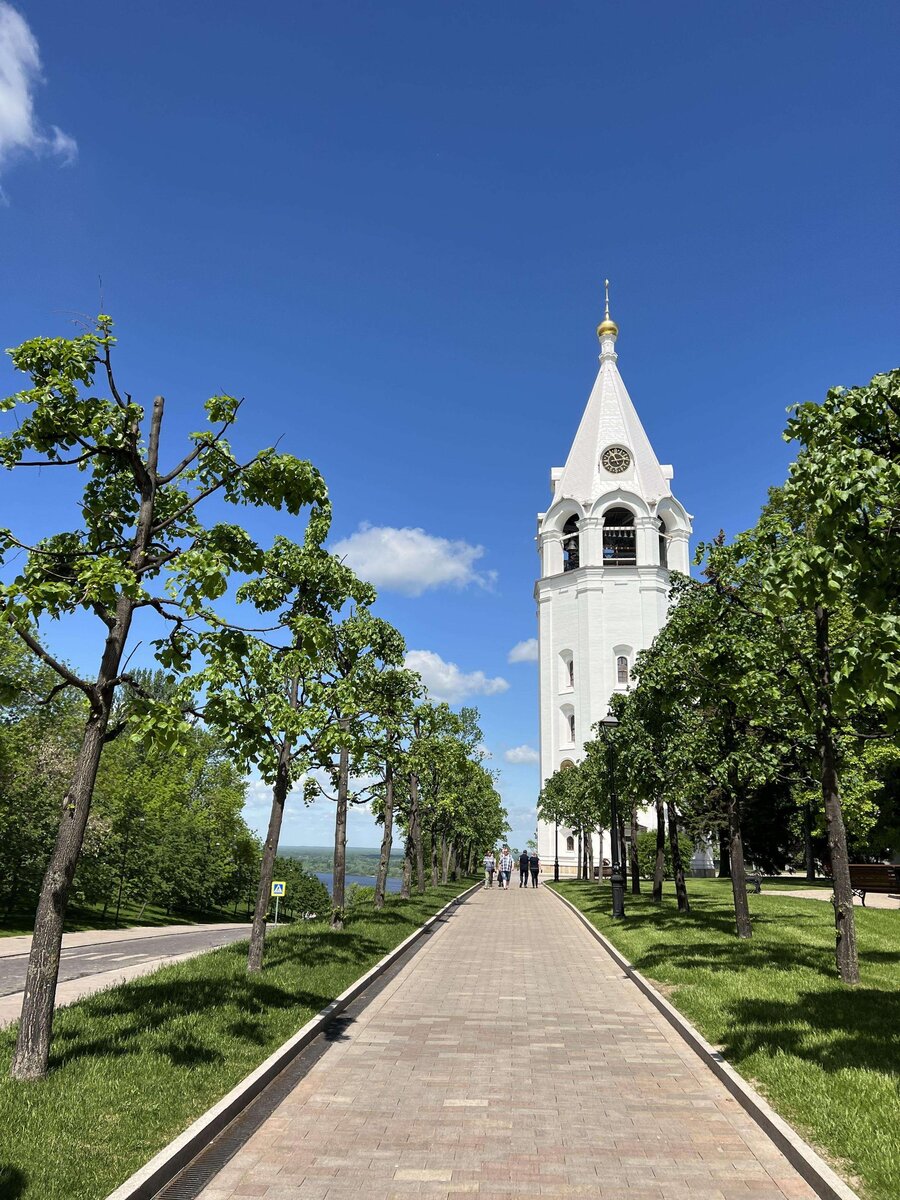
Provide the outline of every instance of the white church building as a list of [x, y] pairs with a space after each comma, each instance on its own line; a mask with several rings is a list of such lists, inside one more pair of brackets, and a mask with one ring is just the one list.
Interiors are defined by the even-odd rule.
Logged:
[[[536, 520], [541, 575], [535, 586], [538, 619], [541, 783], [566, 764], [580, 761], [594, 724], [606, 716], [613, 693], [627, 690], [636, 653], [650, 645], [666, 619], [670, 570], [688, 573], [691, 518], [672, 493], [673, 467], [659, 463], [618, 370], [616, 348], [618, 327], [610, 317], [607, 283], [606, 315], [597, 332], [600, 343], [599, 371], [564, 467], [551, 469], [551, 504]], [[561, 876], [577, 874], [578, 839], [575, 831], [538, 821], [538, 851], [546, 873], [558, 855]], [[594, 837], [594, 863], [599, 864], [610, 849]]]

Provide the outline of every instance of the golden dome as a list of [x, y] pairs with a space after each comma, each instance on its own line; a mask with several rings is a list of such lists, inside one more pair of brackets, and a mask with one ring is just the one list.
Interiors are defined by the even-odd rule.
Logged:
[[611, 319], [609, 311], [609, 279], [605, 280], [605, 313], [604, 320], [597, 326], [597, 335], [599, 339], [609, 335], [616, 337], [619, 331], [615, 322]]

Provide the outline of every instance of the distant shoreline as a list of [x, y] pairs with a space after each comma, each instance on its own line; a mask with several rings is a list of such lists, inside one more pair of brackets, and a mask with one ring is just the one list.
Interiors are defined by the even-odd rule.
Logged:
[[[300, 861], [304, 869], [315, 874], [330, 873], [333, 869], [334, 846], [287, 846], [279, 848], [279, 854], [283, 857]], [[381, 853], [380, 849], [348, 847], [346, 851], [346, 876], [371, 877], [373, 880], [377, 873]], [[393, 849], [388, 866], [388, 877], [397, 878], [402, 874], [404, 853], [402, 849]]]

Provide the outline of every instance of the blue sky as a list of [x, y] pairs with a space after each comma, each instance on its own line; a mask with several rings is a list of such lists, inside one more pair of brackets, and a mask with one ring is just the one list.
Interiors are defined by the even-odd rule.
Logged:
[[[16, 9], [0, 1], [0, 328], [6, 347], [36, 334], [70, 331], [72, 313], [94, 314], [102, 306], [118, 321], [120, 375], [137, 399], [166, 393], [173, 435], [195, 427], [199, 402], [220, 389], [246, 397], [240, 445], [281, 443], [323, 470], [335, 502], [335, 540], [352, 540], [382, 582], [379, 612], [399, 626], [439, 690], [478, 705], [519, 844], [533, 829], [538, 773], [525, 748], [537, 746], [536, 665], [507, 661], [511, 647], [534, 636], [534, 515], [547, 504], [549, 468], [563, 462], [596, 373], [603, 276], [612, 278], [612, 312], [620, 327], [619, 366], [661, 461], [675, 464], [674, 491], [695, 516], [696, 539], [751, 525], [769, 485], [782, 481], [790, 453], [780, 440], [786, 406], [897, 365], [896, 5], [803, 3], [398, 3], [121, 5], [42, 3]], [[0, 478], [3, 520], [26, 539], [54, 529], [68, 486], [49, 471], [41, 479]], [[327, 842], [331, 810], [294, 808], [283, 841]], [[54, 647], [87, 668], [95, 652], [82, 630], [51, 629]], [[375, 844], [372, 820], [356, 815], [350, 842]], [[247, 815], [259, 826], [265, 799], [255, 792]], [[252, 528], [264, 539], [279, 524], [253, 517]], [[15, 386], [9, 367], [0, 367], [3, 393]]]

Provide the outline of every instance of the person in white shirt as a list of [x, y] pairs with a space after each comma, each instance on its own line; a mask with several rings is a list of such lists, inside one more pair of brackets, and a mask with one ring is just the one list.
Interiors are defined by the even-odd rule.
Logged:
[[485, 874], [485, 887], [492, 887], [494, 873], [496, 869], [496, 862], [493, 851], [489, 851], [485, 856], [483, 862]]
[[508, 846], [504, 846], [502, 852], [499, 863], [499, 880], [501, 888], [508, 890], [513, 863], [513, 859]]

